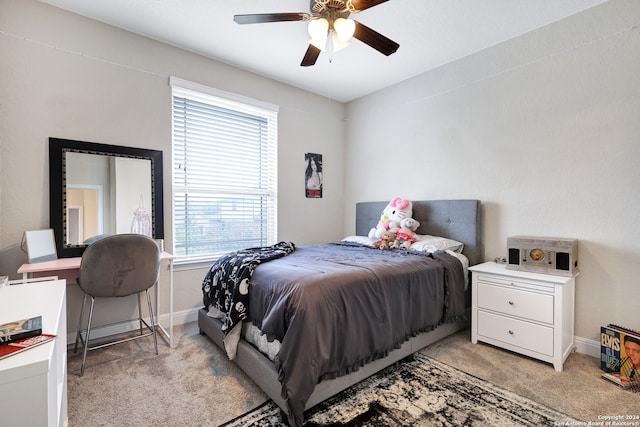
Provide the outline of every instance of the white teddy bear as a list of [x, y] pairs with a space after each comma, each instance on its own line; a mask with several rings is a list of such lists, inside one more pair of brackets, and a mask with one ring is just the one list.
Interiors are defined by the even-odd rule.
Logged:
[[411, 245], [417, 240], [417, 235], [415, 232], [419, 227], [421, 223], [413, 218], [404, 218], [401, 222], [400, 227], [396, 233], [396, 237], [391, 246], [392, 248], [403, 249], [410, 249]]

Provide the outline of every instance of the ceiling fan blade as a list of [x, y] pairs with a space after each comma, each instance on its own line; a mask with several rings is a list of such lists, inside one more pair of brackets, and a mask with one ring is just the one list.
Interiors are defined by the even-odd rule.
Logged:
[[386, 2], [389, 0], [352, 0], [351, 3], [353, 7], [353, 12], [359, 12], [378, 5]]
[[315, 46], [311, 44], [309, 44], [302, 61], [300, 65], [304, 67], [312, 66], [315, 65], [321, 51], [320, 49]]
[[399, 44], [381, 34], [355, 20], [356, 28], [353, 37], [354, 37], [385, 55], [388, 56], [396, 52], [399, 47]]
[[248, 14], [234, 15], [234, 21], [239, 24], [247, 24], [266, 23], [273, 22], [296, 21], [304, 21], [310, 19], [310, 14], [299, 12], [297, 13], [278, 13], [256, 14]]

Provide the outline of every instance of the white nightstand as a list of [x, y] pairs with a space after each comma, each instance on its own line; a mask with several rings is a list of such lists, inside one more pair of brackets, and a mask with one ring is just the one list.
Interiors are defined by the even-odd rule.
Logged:
[[471, 267], [472, 275], [472, 340], [474, 344], [481, 341], [532, 357], [553, 364], [556, 371], [562, 371], [564, 362], [574, 347], [574, 314], [575, 280], [576, 275], [569, 277], [510, 270], [506, 269], [506, 265], [493, 262], [488, 262]]

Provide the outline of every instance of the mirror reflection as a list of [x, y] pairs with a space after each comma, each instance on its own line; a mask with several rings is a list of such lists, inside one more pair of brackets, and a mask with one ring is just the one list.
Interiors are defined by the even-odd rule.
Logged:
[[73, 152], [65, 152], [66, 174], [66, 213], [67, 221], [65, 235], [65, 245], [75, 245], [88, 244], [105, 235], [128, 233], [137, 233], [152, 237], [151, 210], [150, 202], [152, 189], [151, 180], [151, 160], [120, 157], [103, 154], [96, 154]]

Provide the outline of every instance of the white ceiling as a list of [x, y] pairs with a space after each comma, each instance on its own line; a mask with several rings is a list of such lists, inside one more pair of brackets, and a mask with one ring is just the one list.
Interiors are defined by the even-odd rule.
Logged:
[[285, 22], [247, 25], [238, 25], [232, 20], [235, 14], [283, 12], [309, 12], [309, 0], [41, 0], [47, 3], [102, 22], [170, 44], [342, 102], [352, 100], [564, 18], [606, 1], [602, 0], [392, 0], [350, 16], [400, 44], [397, 52], [388, 58], [358, 40], [353, 40], [348, 48], [334, 54], [322, 53], [314, 67], [299, 67], [309, 39], [306, 22]]

